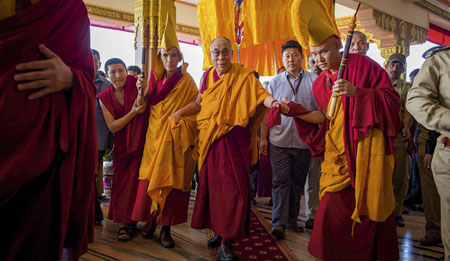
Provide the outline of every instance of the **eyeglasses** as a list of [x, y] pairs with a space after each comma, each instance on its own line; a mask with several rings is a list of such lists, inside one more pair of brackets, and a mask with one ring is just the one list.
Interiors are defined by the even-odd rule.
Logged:
[[221, 51], [216, 50], [212, 51], [211, 52], [212, 56], [216, 58], [220, 56], [221, 53], [223, 55], [221, 56], [228, 57], [230, 55], [231, 51], [227, 49], [225, 49]]

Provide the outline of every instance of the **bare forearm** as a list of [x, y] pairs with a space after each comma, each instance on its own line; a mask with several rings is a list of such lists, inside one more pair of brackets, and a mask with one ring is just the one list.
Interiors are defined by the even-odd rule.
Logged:
[[268, 129], [267, 124], [266, 126], [267, 120], [268, 112], [266, 112], [264, 118], [264, 119], [261, 125], [261, 137], [262, 139], [266, 139], [268, 135]]
[[411, 114], [405, 109], [405, 113], [403, 121], [403, 125], [406, 129], [410, 130], [411, 127], [414, 119], [413, 118]]
[[179, 113], [181, 117], [184, 116], [186, 116], [194, 114], [200, 111], [201, 107], [196, 101], [190, 103], [178, 110], [178, 114]]
[[312, 112], [305, 114], [297, 116], [296, 117], [308, 122], [315, 124], [320, 124], [324, 121], [325, 117], [325, 115], [320, 111], [312, 111]]
[[116, 133], [125, 127], [136, 115], [133, 111], [131, 111], [123, 117], [116, 120], [114, 120], [110, 123], [106, 125], [108, 125], [108, 127], [112, 133]]

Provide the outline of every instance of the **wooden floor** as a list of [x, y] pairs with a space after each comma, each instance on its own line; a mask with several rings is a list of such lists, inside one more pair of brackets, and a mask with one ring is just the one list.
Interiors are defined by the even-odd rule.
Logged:
[[[128, 242], [118, 242], [117, 237], [117, 233], [119, 225], [115, 224], [108, 220], [104, 220], [103, 225], [97, 225], [95, 229], [95, 242], [89, 245], [89, 252], [82, 256], [81, 260], [179, 260], [210, 260], [209, 254], [206, 245], [207, 238], [205, 232], [190, 228], [190, 219], [192, 212], [195, 192], [192, 193], [189, 209], [189, 219], [187, 223], [172, 227], [172, 235], [177, 245], [171, 249], [166, 249], [161, 246], [157, 240], [159, 233], [158, 228], [153, 239], [145, 239], [138, 235]], [[425, 221], [423, 213], [417, 212], [410, 212], [410, 214], [403, 216], [406, 222], [406, 228], [398, 228], [398, 234], [399, 248], [401, 260], [435, 260], [443, 255], [444, 250], [442, 245], [433, 247], [424, 247], [420, 246], [419, 241], [424, 234], [424, 225]], [[306, 229], [304, 233], [294, 233], [287, 230], [286, 242], [297, 260], [316, 260], [307, 252], [307, 247], [311, 231]], [[267, 221], [271, 223], [271, 208], [267, 206], [268, 198], [257, 198], [257, 208]], [[302, 206], [299, 222], [303, 222], [306, 220]], [[108, 204], [104, 203], [102, 207], [106, 218]], [[140, 227], [144, 224], [139, 223]]]

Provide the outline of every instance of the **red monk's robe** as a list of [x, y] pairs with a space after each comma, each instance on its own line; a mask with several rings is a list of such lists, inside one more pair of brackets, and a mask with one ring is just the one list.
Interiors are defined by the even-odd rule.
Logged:
[[[94, 106], [96, 89], [93, 80], [93, 65], [89, 36], [89, 22], [86, 9], [81, 0], [42, 0], [37, 3], [0, 22], [0, 128], [0, 221], [4, 237], [0, 246], [0, 260], [57, 260], [63, 248], [71, 248], [70, 254], [76, 259], [87, 250], [88, 240], [93, 240], [94, 186], [95, 173], [97, 169], [96, 126]], [[64, 63], [70, 67], [73, 73], [73, 85], [71, 90], [55, 93], [36, 100], [28, 100], [27, 96], [37, 91], [18, 91], [17, 83], [12, 77], [19, 72], [15, 71], [16, 64], [45, 59], [38, 49], [40, 43], [44, 44], [60, 57]]]
[[[381, 260], [398, 260], [398, 251], [396, 231], [393, 214], [389, 216], [384, 222], [376, 222], [369, 220], [367, 216], [360, 216], [361, 223], [356, 223], [352, 234], [352, 228], [353, 224], [352, 215], [355, 209], [355, 182], [357, 145], [359, 140], [369, 135], [369, 130], [374, 127], [384, 133], [385, 149], [385, 155], [392, 155], [394, 151], [394, 141], [398, 131], [400, 121], [397, 116], [400, 104], [399, 99], [385, 71], [371, 59], [365, 56], [353, 54], [349, 54], [347, 67], [343, 77], [356, 86], [356, 97], [342, 97], [342, 103], [344, 114], [343, 136], [345, 147], [345, 153], [350, 181], [350, 186], [340, 191], [326, 193], [321, 200], [315, 219], [315, 224], [309, 245], [309, 250], [312, 255], [320, 259], [353, 260], [371, 260], [375, 256]], [[313, 83], [313, 91], [319, 110], [327, 109], [331, 95], [331, 88], [336, 77], [324, 71]], [[323, 142], [322, 137], [315, 136], [314, 140]], [[320, 126], [326, 129], [329, 125]]]
[[[137, 115], [123, 128], [114, 134], [113, 161], [113, 167], [114, 173], [108, 217], [117, 223], [127, 224], [132, 223], [131, 215], [136, 198], [139, 182], [138, 178], [139, 174], [139, 169], [141, 162], [143, 149], [145, 142], [145, 134], [148, 123], [148, 117], [149, 107], [147, 106], [145, 112]], [[138, 93], [136, 85], [137, 78], [128, 74], [125, 85], [123, 88], [124, 104], [120, 104], [115, 96], [113, 85], [97, 96], [116, 120], [121, 118], [130, 112], [137, 97]]]

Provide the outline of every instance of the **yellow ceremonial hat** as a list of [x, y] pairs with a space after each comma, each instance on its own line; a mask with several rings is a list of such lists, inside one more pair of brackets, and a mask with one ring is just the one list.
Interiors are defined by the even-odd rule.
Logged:
[[335, 35], [335, 36], [339, 37], [339, 33], [334, 16], [334, 5], [333, 0], [294, 0], [292, 5], [291, 14], [292, 24], [295, 36], [303, 48], [307, 49], [310, 46], [318, 46], [331, 36]]
[[181, 56], [182, 68], [182, 73], [185, 74], [186, 72], [187, 65], [184, 61], [184, 58], [179, 46], [176, 33], [175, 26], [172, 16], [170, 16], [168, 11], [166, 19], [166, 23], [164, 27], [162, 37], [158, 49], [157, 56], [158, 54], [158, 59], [156, 59], [155, 70], [156, 78], [158, 79], [163, 76], [164, 68], [160, 60], [159, 55], [161, 49], [168, 50], [173, 47], [177, 48], [178, 52]]
[[169, 48], [175, 47], [180, 51], [179, 45], [176, 34], [175, 25], [175, 24], [172, 17], [167, 12], [166, 22], [163, 33], [162, 38], [160, 42], [159, 49], [162, 48], [166, 50], [171, 49]]

